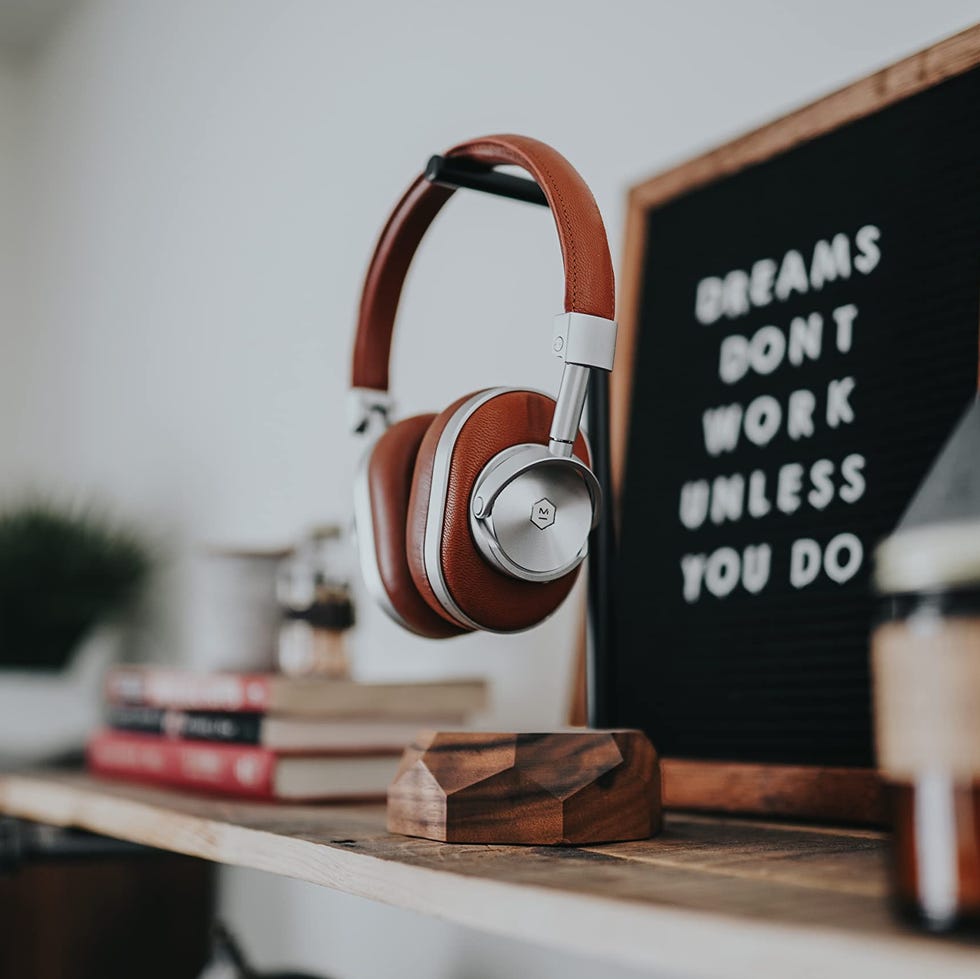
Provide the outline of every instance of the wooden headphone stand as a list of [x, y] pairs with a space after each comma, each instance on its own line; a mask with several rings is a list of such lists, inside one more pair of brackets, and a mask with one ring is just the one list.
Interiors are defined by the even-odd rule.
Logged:
[[[451, 843], [548, 845], [597, 843], [643, 839], [656, 834], [661, 827], [661, 786], [659, 760], [645, 733], [633, 730], [572, 729], [543, 733], [434, 732], [423, 734], [406, 751], [388, 794], [387, 826], [390, 832]], [[425, 170], [428, 181], [456, 188], [463, 187], [546, 206], [545, 196], [534, 181], [434, 156]], [[594, 649], [599, 647], [609, 622], [607, 589], [601, 587], [608, 575], [611, 550], [612, 507], [608, 495], [590, 552], [589, 598]], [[608, 382], [603, 371], [594, 371], [590, 414], [596, 470], [600, 482], [608, 487]], [[589, 690], [590, 705], [595, 712], [601, 691]]]

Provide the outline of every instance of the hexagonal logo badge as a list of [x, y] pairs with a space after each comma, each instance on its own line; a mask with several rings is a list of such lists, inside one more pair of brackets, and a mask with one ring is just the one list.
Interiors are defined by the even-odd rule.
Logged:
[[550, 527], [554, 524], [557, 510], [556, 506], [547, 498], [543, 498], [532, 504], [530, 519], [539, 529], [544, 530]]

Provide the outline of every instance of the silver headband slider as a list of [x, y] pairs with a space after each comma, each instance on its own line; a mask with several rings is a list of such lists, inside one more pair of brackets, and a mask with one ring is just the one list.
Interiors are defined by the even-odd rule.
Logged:
[[614, 362], [617, 332], [617, 322], [600, 317], [576, 312], [567, 312], [555, 317], [554, 326], [553, 351], [566, 363], [612, 371]]

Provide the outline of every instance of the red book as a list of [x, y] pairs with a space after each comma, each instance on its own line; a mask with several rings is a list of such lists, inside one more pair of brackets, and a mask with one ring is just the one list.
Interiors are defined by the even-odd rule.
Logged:
[[95, 774], [261, 799], [318, 800], [382, 799], [398, 768], [401, 752], [344, 752], [311, 755], [279, 753], [259, 747], [174, 740], [148, 735], [103, 731], [91, 737], [87, 749], [88, 768]]

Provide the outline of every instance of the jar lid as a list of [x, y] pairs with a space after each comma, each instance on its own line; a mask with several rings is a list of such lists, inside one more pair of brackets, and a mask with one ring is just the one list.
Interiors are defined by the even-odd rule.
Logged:
[[881, 543], [875, 553], [876, 563], [874, 581], [878, 593], [890, 594], [980, 586], [980, 520], [932, 524], [900, 529]]
[[317, 601], [305, 608], [285, 610], [285, 617], [289, 619], [297, 619], [305, 621], [314, 627], [341, 631], [351, 628], [355, 622], [353, 606], [349, 598], [326, 601]]

